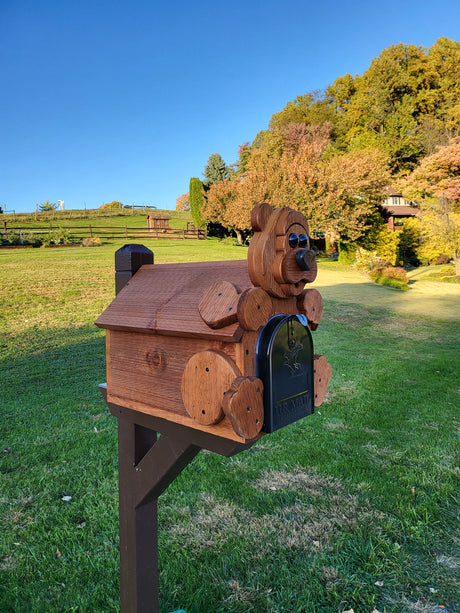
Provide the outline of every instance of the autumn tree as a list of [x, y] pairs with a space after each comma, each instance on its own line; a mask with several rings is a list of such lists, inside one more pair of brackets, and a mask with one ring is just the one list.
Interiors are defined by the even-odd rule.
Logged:
[[451, 137], [460, 134], [460, 91], [458, 86], [460, 70], [460, 43], [446, 38], [440, 38], [429, 50], [413, 45], [397, 44], [383, 50], [361, 76], [348, 74], [338, 78], [326, 88], [325, 93], [317, 92], [298, 96], [281, 110], [273, 115], [270, 121], [270, 129], [282, 128], [292, 123], [302, 123], [306, 125], [322, 124], [328, 121], [332, 124], [332, 147], [341, 152], [377, 148], [384, 150], [389, 156], [392, 173], [407, 173], [413, 170], [421, 158], [434, 152], [437, 145], [446, 144]]
[[202, 213], [205, 201], [204, 192], [204, 188], [203, 184], [199, 178], [191, 178], [190, 181], [189, 192], [190, 210], [194, 224], [198, 227], [202, 227], [204, 223]]
[[424, 223], [428, 226], [429, 232], [426, 239], [447, 249], [455, 261], [456, 267], [456, 274], [460, 277], [460, 136], [451, 140], [448, 145], [439, 147], [435, 153], [424, 158], [419, 165], [402, 184], [403, 194], [409, 199], [416, 199], [422, 210]]
[[190, 205], [189, 192], [187, 192], [176, 199], [176, 205], [175, 210], [178, 211], [190, 211]]
[[327, 122], [321, 126], [306, 126], [302, 124], [289, 124], [279, 129], [273, 129], [252, 148], [250, 157], [245, 161], [245, 172], [243, 176], [232, 180], [226, 180], [211, 186], [207, 194], [207, 202], [204, 208], [204, 216], [211, 221], [218, 221], [240, 234], [250, 227], [250, 214], [253, 207], [262, 201], [266, 201], [277, 207], [288, 206], [302, 211], [310, 222], [312, 232], [324, 232], [332, 243], [355, 240], [364, 234], [369, 224], [368, 217], [380, 201], [382, 188], [389, 182], [385, 154], [377, 150], [371, 150], [330, 157], [326, 156], [329, 144], [331, 126]]

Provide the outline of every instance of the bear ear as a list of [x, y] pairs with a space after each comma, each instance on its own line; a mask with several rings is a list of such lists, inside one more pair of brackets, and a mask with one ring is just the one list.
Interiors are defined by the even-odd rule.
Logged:
[[259, 231], [263, 231], [273, 211], [271, 206], [268, 203], [264, 202], [255, 206], [252, 211], [251, 216], [251, 224], [252, 228], [255, 232]]

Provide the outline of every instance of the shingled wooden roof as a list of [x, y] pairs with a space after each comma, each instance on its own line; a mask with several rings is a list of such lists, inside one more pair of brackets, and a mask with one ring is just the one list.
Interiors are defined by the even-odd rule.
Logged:
[[211, 329], [203, 320], [198, 309], [199, 303], [204, 291], [214, 283], [230, 277], [233, 283], [242, 291], [253, 287], [248, 275], [246, 260], [236, 261], [210, 262], [151, 265], [144, 265], [118, 294], [113, 301], [95, 322], [100, 328], [195, 338], [201, 338], [235, 342], [239, 341], [243, 333], [242, 328], [237, 322], [220, 329]]

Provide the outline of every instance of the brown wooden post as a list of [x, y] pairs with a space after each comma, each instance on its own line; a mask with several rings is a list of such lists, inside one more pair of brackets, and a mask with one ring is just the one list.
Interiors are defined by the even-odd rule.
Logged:
[[[199, 452], [203, 448], [228, 457], [251, 447], [253, 443], [243, 444], [179, 425], [108, 402], [111, 413], [118, 419], [119, 499], [120, 565], [120, 613], [159, 613], [159, 592], [157, 503], [159, 497]], [[106, 384], [99, 386], [103, 395], [107, 401]], [[157, 435], [157, 429], [161, 429], [163, 434]]]
[[128, 235], [127, 226], [125, 226], [125, 238], [128, 239]]
[[3, 221], [4, 231], [6, 240], [8, 238], [7, 227], [7, 222], [5, 221]]
[[94, 237], [93, 236], [92, 231], [92, 228], [90, 224], [89, 226], [90, 238]]

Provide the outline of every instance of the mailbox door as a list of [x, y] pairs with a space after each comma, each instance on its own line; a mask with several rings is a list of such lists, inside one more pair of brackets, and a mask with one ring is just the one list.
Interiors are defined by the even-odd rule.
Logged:
[[263, 431], [270, 433], [307, 415], [312, 414], [314, 410], [313, 367], [313, 345], [310, 331], [305, 316], [301, 315], [275, 315], [267, 323], [262, 330], [259, 337], [256, 350], [256, 369], [257, 375], [262, 381], [264, 385], [264, 422]]

